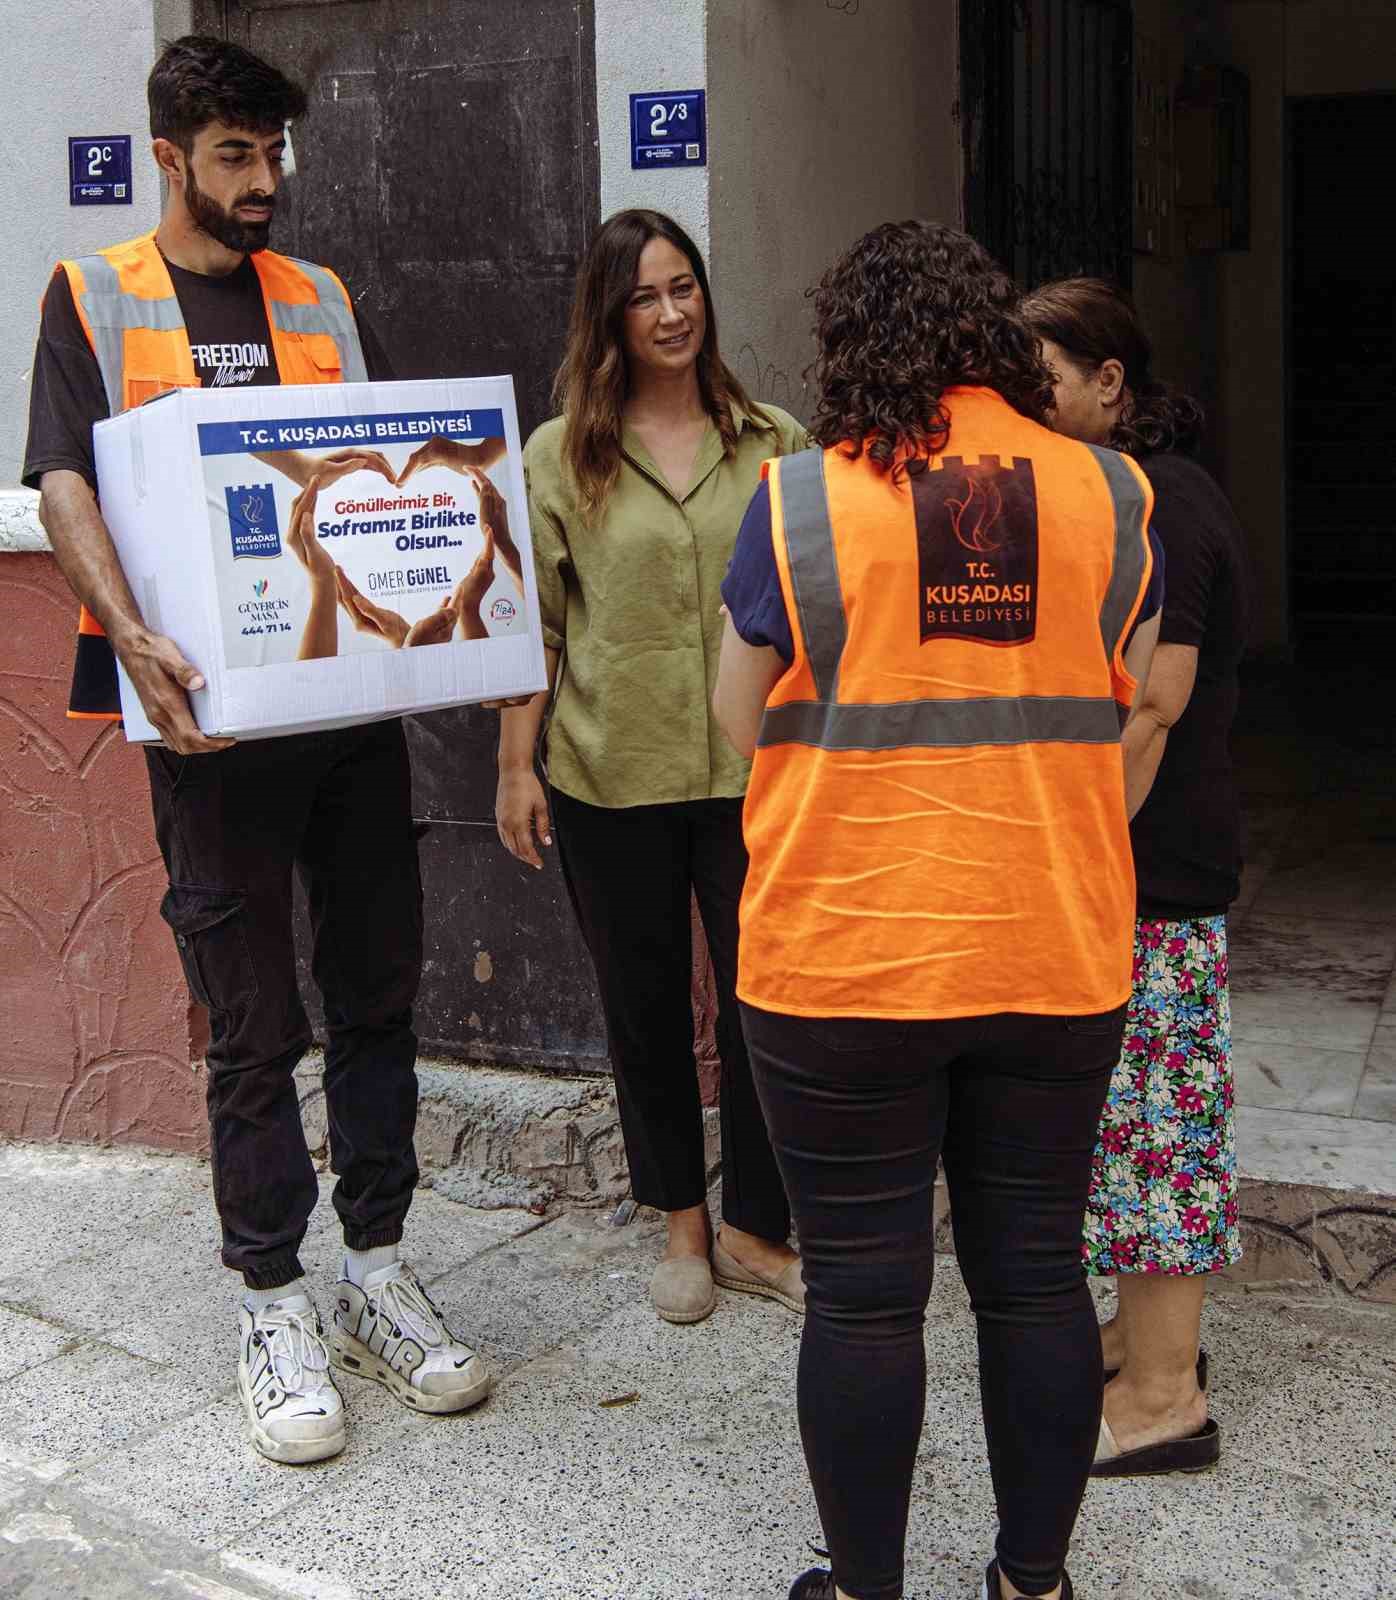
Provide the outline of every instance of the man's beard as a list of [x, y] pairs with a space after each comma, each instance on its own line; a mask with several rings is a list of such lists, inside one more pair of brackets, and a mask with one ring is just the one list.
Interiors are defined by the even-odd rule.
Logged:
[[[199, 188], [191, 166], [186, 168], [185, 202], [192, 218], [200, 229], [230, 250], [243, 254], [257, 253], [267, 247], [272, 219], [255, 223], [242, 222], [230, 210], [226, 210]], [[275, 196], [249, 192], [238, 197], [237, 204], [253, 203], [275, 208]]]

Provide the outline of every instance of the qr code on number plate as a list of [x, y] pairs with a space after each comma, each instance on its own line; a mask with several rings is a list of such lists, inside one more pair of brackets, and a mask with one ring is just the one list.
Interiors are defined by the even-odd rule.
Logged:
[[690, 160], [696, 160], [699, 158], [700, 150], [699, 144], [695, 143], [688, 143], [685, 147], [686, 158]]

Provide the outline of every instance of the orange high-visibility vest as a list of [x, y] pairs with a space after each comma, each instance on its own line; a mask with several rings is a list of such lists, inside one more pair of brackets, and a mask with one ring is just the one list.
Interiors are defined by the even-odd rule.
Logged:
[[932, 1019], [1016, 1012], [1080, 1016], [1121, 1006], [1130, 995], [1135, 893], [1119, 731], [1135, 688], [1122, 651], [1148, 586], [1151, 491], [1141, 471], [1120, 454], [1070, 441], [1027, 419], [987, 388], [948, 391], [949, 442], [921, 471], [892, 476], [836, 447], [768, 462], [774, 550], [792, 630], [795, 657], [767, 700], [744, 813], [750, 867], [742, 903], [738, 994], [750, 1006], [793, 1015]]
[[[190, 343], [173, 283], [152, 232], [84, 258], [61, 261], [81, 324], [97, 360], [112, 416], [175, 388], [198, 386]], [[264, 250], [250, 256], [262, 287], [276, 368], [283, 384], [363, 381], [367, 375], [352, 304], [342, 282], [329, 269]], [[83, 606], [80, 615], [78, 649], [109, 650], [100, 625]], [[69, 717], [117, 721], [119, 711], [82, 709], [70, 703]]]

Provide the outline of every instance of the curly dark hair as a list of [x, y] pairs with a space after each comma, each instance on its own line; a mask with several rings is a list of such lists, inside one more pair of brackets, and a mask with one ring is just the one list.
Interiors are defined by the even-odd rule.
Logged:
[[1049, 413], [1053, 396], [1052, 374], [1041, 359], [1037, 339], [1016, 313], [1020, 292], [989, 254], [968, 235], [943, 224], [915, 220], [883, 225], [866, 234], [829, 269], [813, 292], [818, 353], [811, 368], [821, 393], [810, 432], [823, 447], [841, 445], [854, 460], [865, 453], [879, 471], [895, 470], [944, 450], [951, 421], [943, 397], [947, 388], [978, 385], [994, 390], [1022, 414], [1041, 422]]
[[165, 138], [190, 153], [196, 133], [213, 121], [259, 132], [274, 130], [304, 114], [308, 103], [304, 89], [262, 58], [236, 44], [206, 35], [186, 35], [165, 45], [148, 78], [147, 93], [152, 138]]
[[1152, 375], [1152, 347], [1132, 300], [1123, 290], [1099, 278], [1077, 277], [1051, 281], [1025, 297], [1021, 312], [1038, 337], [1057, 345], [1085, 377], [1098, 372], [1105, 360], [1118, 360], [1124, 369], [1124, 400], [1108, 441], [1113, 448], [1134, 457], [1173, 451], [1191, 455], [1198, 447], [1205, 413], [1200, 403]]

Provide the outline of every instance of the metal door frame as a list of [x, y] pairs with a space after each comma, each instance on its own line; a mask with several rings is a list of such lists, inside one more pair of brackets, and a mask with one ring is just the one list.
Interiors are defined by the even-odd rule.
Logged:
[[[1132, 278], [1133, 146], [1133, 0], [962, 0], [960, 11], [961, 118], [965, 227], [1026, 287], [1083, 270], [1129, 287]], [[1092, 124], [1092, 85], [1108, 88], [1106, 117]], [[1073, 161], [1078, 204], [1071, 203]], [[1087, 166], [1094, 168], [1095, 182], [1086, 180]]]

